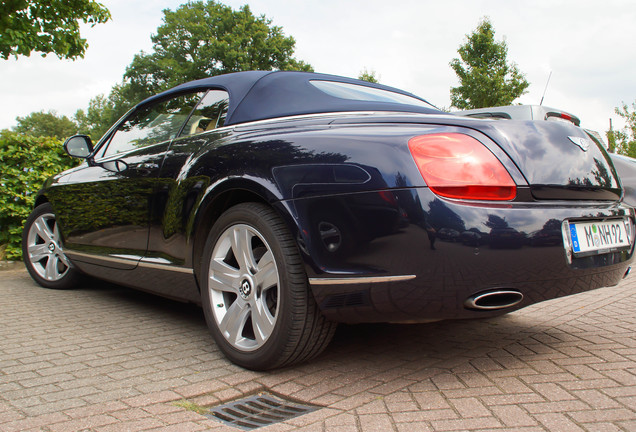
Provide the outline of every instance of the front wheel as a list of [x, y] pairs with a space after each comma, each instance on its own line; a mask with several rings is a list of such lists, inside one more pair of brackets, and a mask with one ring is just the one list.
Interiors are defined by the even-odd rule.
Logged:
[[208, 326], [219, 347], [231, 361], [248, 369], [262, 370], [289, 365], [307, 360], [319, 354], [328, 344], [335, 330], [336, 324], [328, 321], [322, 316], [309, 290], [306, 275], [293, 238], [280, 218], [270, 207], [256, 203], [244, 203], [232, 207], [219, 218], [210, 231], [202, 259], [202, 305]]
[[22, 249], [24, 263], [31, 277], [42, 287], [56, 289], [65, 289], [72, 288], [78, 284], [79, 274], [74, 268], [64, 253], [62, 240], [52, 207], [48, 202], [36, 207], [26, 221], [22, 237]]

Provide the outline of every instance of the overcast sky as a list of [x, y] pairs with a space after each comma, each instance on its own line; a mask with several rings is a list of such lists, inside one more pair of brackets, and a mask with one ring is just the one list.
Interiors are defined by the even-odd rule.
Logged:
[[[552, 75], [543, 104], [568, 111], [580, 117], [583, 126], [603, 132], [609, 128], [609, 119], [613, 118], [615, 127], [624, 125], [613, 109], [624, 101], [630, 104], [636, 100], [636, 2], [629, 0], [530, 1], [500, 0], [393, 1], [363, 0], [253, 0], [245, 1], [225, 0], [235, 9], [247, 3], [255, 14], [264, 14], [296, 40], [296, 58], [309, 63], [319, 72], [355, 77], [365, 68], [375, 71], [382, 83], [410, 91], [441, 107], [450, 107], [449, 89], [458, 84], [449, 62], [457, 55], [457, 49], [477, 26], [482, 17], [489, 16], [498, 40], [505, 38], [508, 44], [508, 59], [515, 62], [531, 84], [528, 92], [517, 101], [528, 104], [539, 104], [550, 71]], [[74, 61], [60, 60], [53, 55], [43, 58], [38, 54], [0, 62], [1, 129], [14, 126], [16, 116], [25, 116], [34, 111], [51, 110], [70, 116], [79, 108], [86, 108], [90, 99], [101, 93], [108, 93], [113, 84], [121, 81], [125, 68], [139, 51], [152, 49], [150, 37], [161, 23], [164, 8], [175, 10], [184, 0], [101, 0], [113, 15], [110, 22], [82, 30], [90, 45], [84, 59]]]

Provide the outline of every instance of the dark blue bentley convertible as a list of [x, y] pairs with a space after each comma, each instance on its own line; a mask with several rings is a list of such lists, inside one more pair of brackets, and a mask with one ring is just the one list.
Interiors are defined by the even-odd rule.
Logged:
[[563, 123], [511, 121], [498, 122], [447, 115], [410, 93], [380, 85], [335, 76], [295, 72], [241, 72], [187, 83], [141, 102], [112, 127], [94, 146], [87, 136], [71, 136], [64, 145], [69, 155], [85, 159], [81, 165], [51, 178], [38, 195], [22, 236], [25, 262], [32, 277], [45, 288], [71, 288], [83, 273], [173, 298], [200, 304], [217, 345], [234, 362], [250, 369], [266, 369], [301, 362], [318, 355], [330, 341], [337, 322], [411, 322], [495, 316], [547, 299], [617, 284], [628, 271], [634, 253], [634, 210], [622, 203], [622, 189], [607, 154], [579, 128]]

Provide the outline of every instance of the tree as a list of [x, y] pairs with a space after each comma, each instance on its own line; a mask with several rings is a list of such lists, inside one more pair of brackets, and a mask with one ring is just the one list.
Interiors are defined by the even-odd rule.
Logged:
[[60, 141], [51, 137], [37, 137], [5, 130], [0, 131], [0, 159], [3, 171], [0, 180], [0, 259], [7, 259], [12, 260], [21, 258], [21, 236], [25, 221], [32, 209], [35, 195], [47, 178], [52, 175], [77, 165], [78, 161], [66, 155]]
[[29, 56], [33, 51], [40, 52], [45, 56], [49, 53], [54, 53], [61, 58], [73, 59], [83, 56], [88, 45], [85, 39], [80, 38], [79, 21], [93, 25], [106, 22], [110, 19], [110, 13], [104, 6], [93, 0], [3, 0], [2, 5], [2, 11], [0, 15], [0, 56], [6, 60], [11, 55], [24, 55]]
[[617, 148], [616, 143], [616, 133], [611, 127], [611, 122], [610, 125], [610, 129], [606, 131], [606, 136], [608, 144], [608, 152], [611, 153], [616, 153]]
[[97, 96], [89, 101], [89, 105], [86, 111], [81, 109], [76, 111], [75, 120], [81, 133], [89, 135], [94, 142], [95, 142], [123, 115], [138, 101], [133, 101], [124, 94], [124, 84], [117, 84], [112, 88], [108, 97], [102, 94]]
[[100, 95], [90, 101], [88, 110], [77, 110], [76, 119], [82, 133], [87, 133], [95, 141], [122, 115], [135, 104], [151, 95], [188, 81], [226, 73], [247, 70], [295, 70], [312, 71], [311, 66], [294, 58], [295, 40], [284, 35], [281, 27], [271, 25], [271, 20], [263, 16], [255, 17], [247, 5], [236, 11], [228, 6], [210, 0], [185, 3], [174, 11], [164, 10], [163, 24], [158, 27], [156, 35], [151, 36], [153, 43], [153, 53], [138, 53], [127, 68], [121, 83], [114, 86], [108, 96]]
[[77, 124], [66, 116], [60, 116], [54, 111], [45, 112], [42, 111], [38, 112], [34, 112], [24, 117], [16, 117], [17, 126], [13, 128], [15, 132], [37, 137], [54, 137], [60, 140], [64, 140], [77, 132], [78, 128]]
[[608, 141], [613, 140], [615, 144], [615, 148], [617, 153], [636, 158], [636, 102], [632, 103], [631, 109], [624, 101], [621, 106], [615, 108], [615, 113], [624, 119], [627, 125], [621, 131], [608, 131]]
[[488, 18], [484, 18], [473, 33], [467, 36], [467, 42], [457, 49], [461, 59], [455, 58], [451, 61], [450, 65], [459, 78], [460, 86], [451, 88], [451, 106], [461, 109], [469, 109], [505, 105], [509, 105], [517, 98], [525, 93], [529, 84], [522, 73], [518, 69], [515, 63], [507, 63], [507, 45], [505, 41], [496, 42], [494, 38], [494, 30]]
[[295, 39], [284, 35], [281, 27], [271, 25], [272, 21], [263, 15], [255, 17], [247, 4], [237, 10], [212, 0], [206, 1], [195, 1], [184, 4], [174, 11], [164, 10], [163, 24], [158, 27], [157, 34], [151, 37], [154, 51], [149, 54], [142, 52], [136, 55], [126, 70], [123, 92], [126, 96], [138, 100], [186, 81], [233, 72], [248, 70], [312, 70], [311, 66], [293, 58]]
[[362, 72], [361, 71], [357, 79], [373, 83], [379, 83], [379, 78], [374, 70], [369, 71], [365, 68]]

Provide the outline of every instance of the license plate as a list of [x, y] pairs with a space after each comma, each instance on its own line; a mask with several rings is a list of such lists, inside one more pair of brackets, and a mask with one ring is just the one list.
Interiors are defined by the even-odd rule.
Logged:
[[580, 222], [570, 222], [569, 227], [572, 249], [575, 254], [585, 254], [606, 253], [618, 250], [630, 248], [632, 235], [631, 222], [627, 219], [614, 219], [606, 221]]

